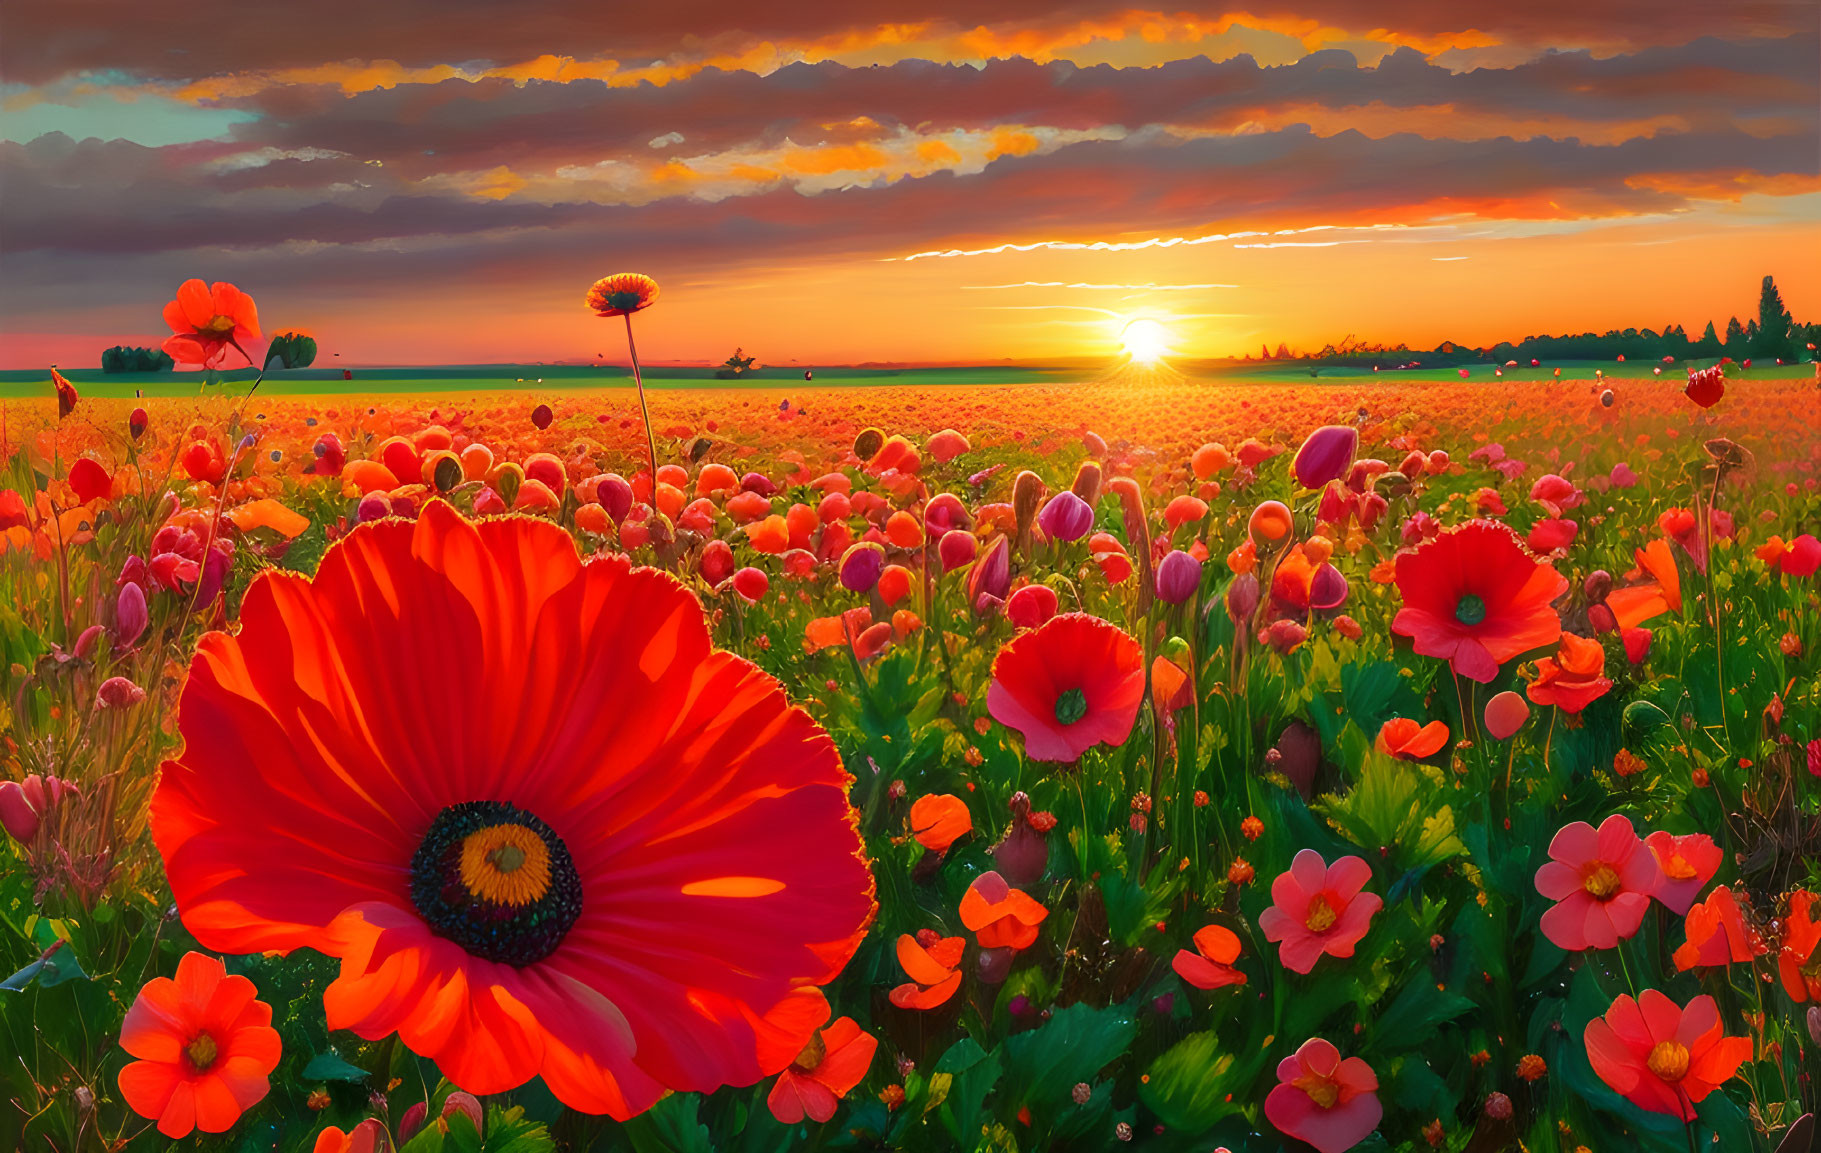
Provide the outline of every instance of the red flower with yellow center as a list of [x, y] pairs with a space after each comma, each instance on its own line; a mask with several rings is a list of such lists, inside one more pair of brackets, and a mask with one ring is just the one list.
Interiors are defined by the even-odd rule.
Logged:
[[586, 305], [604, 318], [626, 315], [651, 306], [659, 296], [659, 286], [651, 277], [636, 273], [620, 273], [601, 278], [591, 286], [585, 297]]
[[1713, 997], [1701, 994], [1681, 1008], [1659, 991], [1647, 988], [1636, 1000], [1627, 995], [1618, 996], [1604, 1016], [1594, 1018], [1585, 1029], [1584, 1040], [1591, 1068], [1608, 1086], [1642, 1109], [1671, 1115], [1687, 1123], [1696, 1117], [1695, 1104], [1737, 1073], [1739, 1065], [1751, 1057], [1753, 1045], [1748, 1037], [1726, 1037]]
[[239, 634], [212, 633], [201, 641], [179, 709], [184, 751], [164, 765], [150, 820], [185, 926], [208, 947], [235, 953], [312, 948], [343, 962], [324, 999], [329, 1025], [375, 1040], [394, 1033], [470, 1093], [498, 1093], [541, 1075], [557, 1098], [578, 1109], [626, 1118], [668, 1090], [705, 1091], [778, 1073], [828, 1016], [819, 991], [852, 957], [873, 911], [872, 885], [833, 742], [753, 664], [712, 647], [699, 603], [673, 578], [608, 557], [583, 563], [563, 529], [528, 517], [472, 523], [435, 501], [416, 520], [364, 523], [329, 549], [314, 580], [271, 571], [247, 591]]
[[239, 341], [261, 339], [255, 300], [230, 283], [220, 281], [210, 286], [199, 279], [191, 279], [181, 285], [174, 300], [165, 305], [163, 317], [175, 334], [164, 341], [163, 350], [179, 363], [198, 364], [210, 368], [219, 367], [228, 347], [233, 347], [252, 364], [252, 359]]
[[1059, 615], [1005, 645], [994, 659], [987, 703], [992, 717], [1024, 735], [1026, 755], [1035, 760], [1073, 762], [1097, 744], [1121, 745], [1131, 733], [1145, 692], [1143, 654], [1135, 639], [1106, 620], [1079, 612]]
[[1550, 604], [1568, 588], [1568, 581], [1547, 564], [1537, 560], [1508, 526], [1478, 519], [1442, 534], [1396, 559], [1396, 580], [1404, 605], [1392, 622], [1392, 632], [1412, 638], [1417, 654], [1450, 660], [1455, 673], [1485, 684], [1494, 679], [1501, 665], [1524, 653], [1553, 644], [1561, 635], [1560, 620]]

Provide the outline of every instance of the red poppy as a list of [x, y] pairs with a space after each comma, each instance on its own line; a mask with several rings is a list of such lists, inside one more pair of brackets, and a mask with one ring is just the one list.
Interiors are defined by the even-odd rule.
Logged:
[[1542, 658], [1537, 661], [1537, 675], [1526, 690], [1529, 700], [1540, 705], [1554, 705], [1571, 714], [1578, 713], [1612, 688], [1612, 681], [1603, 675], [1605, 652], [1599, 641], [1563, 632], [1555, 658]]
[[790, 1126], [808, 1118], [819, 1123], [832, 1119], [840, 1099], [864, 1078], [877, 1049], [877, 1039], [862, 1031], [854, 1020], [844, 1016], [812, 1036], [792, 1062], [779, 1075], [766, 1101], [775, 1119]]
[[165, 305], [163, 317], [175, 334], [164, 341], [163, 350], [179, 363], [196, 364], [211, 368], [219, 367], [228, 347], [233, 347], [252, 365], [252, 359], [239, 342], [245, 340], [259, 340], [260, 334], [256, 305], [252, 298], [230, 283], [221, 281], [209, 286], [199, 279], [191, 279], [181, 285], [174, 300]]
[[651, 277], [636, 273], [622, 273], [603, 277], [592, 284], [585, 297], [586, 305], [604, 319], [626, 315], [651, 306], [659, 296], [659, 286]]
[[1344, 1153], [1362, 1142], [1382, 1121], [1383, 1109], [1376, 1092], [1379, 1086], [1374, 1070], [1360, 1057], [1342, 1059], [1337, 1048], [1325, 1039], [1312, 1038], [1279, 1064], [1276, 1072], [1280, 1082], [1267, 1096], [1264, 1108], [1267, 1119], [1282, 1132], [1312, 1146], [1321, 1153]]
[[1447, 745], [1450, 731], [1445, 723], [1439, 720], [1423, 725], [1414, 720], [1399, 717], [1387, 720], [1381, 728], [1375, 742], [1376, 751], [1401, 759], [1418, 760], [1434, 755]]
[[1635, 935], [1663, 876], [1655, 856], [1636, 834], [1628, 818], [1616, 814], [1607, 818], [1597, 831], [1586, 822], [1573, 822], [1560, 829], [1549, 846], [1550, 860], [1539, 868], [1534, 883], [1540, 894], [1557, 903], [1542, 915], [1540, 928], [1557, 947], [1570, 950], [1614, 947], [1620, 939]]
[[1619, 995], [1605, 1015], [1590, 1021], [1583, 1036], [1588, 1058], [1595, 1073], [1611, 1088], [1642, 1109], [1673, 1115], [1686, 1123], [1696, 1118], [1694, 1104], [1704, 1099], [1716, 1086], [1731, 1078], [1753, 1050], [1749, 1037], [1726, 1037], [1712, 996], [1697, 996], [1682, 1009], [1658, 990], [1648, 989], [1635, 1001], [1628, 995]]
[[342, 959], [341, 976], [324, 994], [329, 1026], [375, 1040], [394, 1033], [470, 1093], [502, 1092], [541, 1074], [557, 1098], [578, 1109], [630, 1117], [664, 1092], [753, 1083], [787, 1065], [823, 1019], [806, 1011], [855, 951], [873, 911], [872, 886], [834, 743], [749, 661], [713, 649], [699, 603], [674, 578], [606, 557], [583, 564], [564, 529], [524, 516], [470, 523], [436, 500], [415, 520], [362, 523], [328, 549], [314, 580], [268, 571], [247, 590], [238, 635], [210, 634], [201, 641], [179, 706], [184, 752], [164, 765], [150, 820], [185, 926], [208, 947], [239, 953], [307, 947]]
[[[387, 1153], [391, 1146], [383, 1123], [374, 1118], [367, 1118], [346, 1132], [333, 1125], [326, 1127], [317, 1137], [311, 1153]], [[424, 1106], [420, 1103], [413, 1109], [422, 1110]]]
[[934, 794], [921, 797], [911, 806], [910, 823], [914, 839], [924, 848], [933, 853], [943, 853], [957, 840], [972, 831], [971, 816], [965, 801], [951, 794]]
[[258, 1000], [255, 985], [244, 976], [228, 976], [221, 960], [191, 951], [180, 960], [175, 979], [159, 977], [145, 983], [126, 1015], [119, 1036], [121, 1048], [138, 1059], [121, 1069], [117, 1082], [125, 1102], [141, 1116], [156, 1120], [159, 1131], [168, 1138], [182, 1138], [197, 1128], [208, 1133], [226, 1132], [247, 1109], [268, 1095], [269, 1077], [282, 1055], [279, 1035], [271, 1026], [271, 1006]]
[[896, 955], [910, 981], [891, 990], [889, 998], [893, 1005], [908, 1009], [931, 1009], [946, 1003], [958, 989], [962, 979], [959, 967], [965, 950], [965, 939], [958, 936], [944, 938], [932, 930], [923, 929], [915, 935], [903, 934], [897, 940]]
[[1073, 761], [1097, 744], [1121, 745], [1133, 729], [1144, 693], [1143, 655], [1137, 641], [1114, 624], [1095, 616], [1079, 612], [1058, 615], [1036, 629], [1023, 633], [1000, 650], [993, 663], [987, 706], [993, 718], [1023, 734], [1027, 755], [1036, 760]]
[[1709, 835], [1696, 833], [1678, 836], [1665, 831], [1655, 831], [1644, 840], [1662, 870], [1663, 880], [1652, 894], [1656, 900], [1678, 915], [1687, 914], [1699, 891], [1714, 876], [1723, 860], [1724, 853]]
[[1790, 914], [1785, 923], [1785, 936], [1778, 957], [1779, 973], [1783, 986], [1793, 1001], [1800, 1003], [1806, 1000], [1821, 1002], [1821, 923], [1814, 920], [1813, 909], [1817, 896], [1805, 890], [1798, 890], [1790, 896]]
[[1199, 989], [1208, 990], [1231, 985], [1244, 985], [1247, 981], [1246, 975], [1231, 966], [1241, 951], [1239, 938], [1230, 930], [1218, 925], [1207, 925], [1193, 935], [1194, 950], [1180, 949], [1172, 960], [1172, 968], [1184, 980]]
[[1745, 921], [1738, 904], [1729, 888], [1720, 885], [1704, 903], [1694, 905], [1686, 916], [1686, 942], [1674, 952], [1673, 959], [1678, 972], [1697, 966], [1706, 967], [1748, 962], [1768, 951], [1761, 938]]
[[1450, 660], [1455, 673], [1483, 683], [1490, 682], [1504, 663], [1524, 653], [1552, 644], [1561, 636], [1560, 621], [1550, 604], [1568, 588], [1568, 581], [1546, 563], [1538, 561], [1507, 526], [1478, 519], [1441, 534], [1412, 551], [1398, 554], [1395, 577], [1404, 603], [1391, 625], [1394, 632], [1412, 638], [1416, 653]]
[[1038, 927], [1049, 913], [1044, 906], [1020, 890], [1010, 886], [997, 871], [989, 871], [978, 876], [967, 889], [959, 905], [959, 915], [965, 927], [975, 932], [980, 946], [985, 949], [1000, 948], [1024, 949], [1034, 943], [1039, 933]]
[[1258, 921], [1268, 941], [1281, 942], [1279, 958], [1284, 967], [1307, 975], [1324, 953], [1339, 958], [1351, 957], [1384, 902], [1376, 894], [1361, 892], [1373, 874], [1364, 860], [1356, 856], [1340, 857], [1331, 867], [1314, 849], [1303, 849], [1295, 856], [1291, 868], [1278, 876], [1272, 886], [1273, 905], [1261, 913]]

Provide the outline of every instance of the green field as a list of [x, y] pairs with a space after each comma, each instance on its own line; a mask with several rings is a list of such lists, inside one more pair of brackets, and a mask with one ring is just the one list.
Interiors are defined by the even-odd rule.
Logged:
[[[344, 380], [336, 367], [270, 371], [260, 389], [266, 395], [365, 395], [378, 393], [543, 392], [625, 387], [631, 384], [630, 370], [615, 366], [506, 365], [356, 368], [352, 380]], [[801, 368], [769, 368], [740, 381], [716, 380], [710, 369], [699, 367], [655, 367], [644, 372], [645, 383], [656, 389], [727, 388], [783, 392], [800, 387], [942, 386], [1091, 383], [1108, 377], [1106, 370], [1075, 363], [1068, 366], [989, 366], [891, 369], [813, 366], [814, 381], [804, 382]], [[1364, 379], [1443, 382], [1461, 379], [1455, 367], [1376, 372], [1356, 367], [1311, 367], [1294, 362], [1223, 362], [1185, 364], [1185, 377], [1196, 381], [1264, 384], [1354, 382]], [[83, 394], [106, 398], [195, 396], [204, 389], [202, 373], [117, 373], [72, 369], [64, 372]], [[1590, 379], [1597, 370], [1615, 378], [1638, 378], [1654, 366], [1644, 362], [1565, 361], [1502, 370], [1506, 381], [1550, 381], [1559, 369], [1562, 379]], [[41, 370], [0, 370], [0, 398], [49, 397], [51, 390], [49, 375]], [[1753, 379], [1807, 378], [1814, 365], [1755, 366], [1748, 372]], [[220, 374], [218, 388], [249, 384], [256, 375], [251, 369]], [[1497, 365], [1469, 365], [1469, 381], [1491, 382]], [[1688, 366], [1701, 367], [1710, 361], [1664, 366], [1664, 377], [1678, 378]]]

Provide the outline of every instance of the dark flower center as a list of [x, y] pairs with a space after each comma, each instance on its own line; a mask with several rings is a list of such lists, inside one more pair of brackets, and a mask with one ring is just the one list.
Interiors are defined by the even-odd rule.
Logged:
[[1487, 606], [1482, 598], [1473, 594], [1465, 594], [1458, 600], [1455, 612], [1456, 619], [1462, 624], [1473, 627], [1483, 622], [1487, 615]]
[[1057, 697], [1054, 708], [1054, 712], [1058, 722], [1065, 725], [1071, 725], [1079, 721], [1086, 715], [1088, 708], [1084, 691], [1079, 687], [1066, 690]]
[[522, 967], [541, 960], [556, 949], [581, 913], [581, 881], [564, 842], [541, 819], [506, 802], [486, 801], [450, 805], [437, 814], [412, 859], [411, 899], [431, 930], [478, 957]]
[[639, 309], [642, 299], [642, 294], [636, 291], [619, 291], [608, 294], [607, 302], [611, 309], [630, 311]]
[[206, 1032], [200, 1034], [185, 1047], [184, 1053], [197, 1071], [202, 1072], [210, 1068], [219, 1056], [218, 1044], [212, 1036]]

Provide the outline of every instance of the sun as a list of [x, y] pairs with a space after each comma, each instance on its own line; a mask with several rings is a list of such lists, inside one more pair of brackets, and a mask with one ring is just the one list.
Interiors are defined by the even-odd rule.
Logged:
[[1159, 362], [1170, 349], [1170, 334], [1162, 324], [1151, 318], [1138, 318], [1127, 323], [1121, 331], [1121, 340], [1124, 349], [1134, 363], [1149, 365]]

